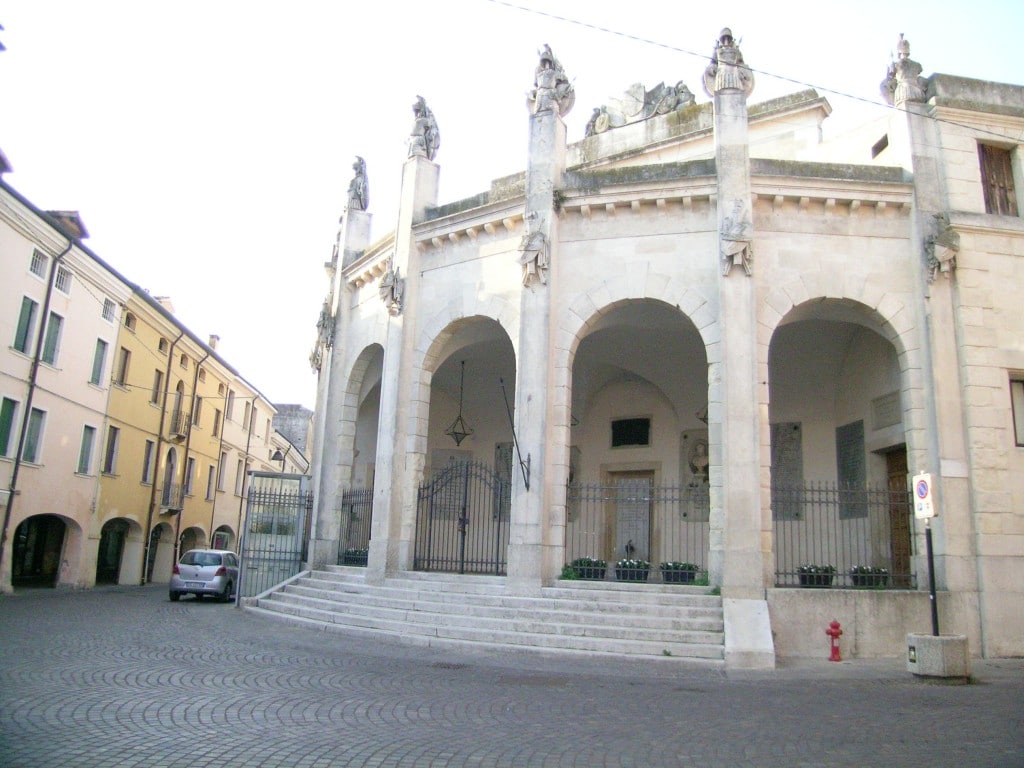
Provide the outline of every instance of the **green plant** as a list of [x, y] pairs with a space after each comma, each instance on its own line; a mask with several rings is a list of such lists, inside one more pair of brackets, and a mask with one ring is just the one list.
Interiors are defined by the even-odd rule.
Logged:
[[798, 574], [836, 574], [836, 568], [831, 565], [824, 565], [808, 564], [799, 566], [797, 570]]
[[852, 567], [849, 572], [851, 575], [856, 574], [888, 574], [888, 571], [884, 568], [858, 565]]
[[563, 566], [561, 574], [560, 579], [567, 580], [574, 580], [578, 579], [576, 571], [572, 565], [568, 564]]
[[660, 563], [659, 568], [664, 572], [668, 571], [671, 572], [685, 571], [690, 572], [697, 572], [701, 570], [700, 566], [694, 563], [670, 561]]
[[850, 568], [849, 572], [852, 583], [855, 587], [886, 587], [889, 575], [885, 568], [869, 566], [858, 565]]
[[616, 569], [641, 570], [649, 570], [651, 566], [650, 562], [644, 560], [628, 558], [619, 560], [615, 564]]
[[603, 579], [607, 565], [605, 560], [588, 557], [581, 557], [574, 560], [566, 567], [572, 570], [575, 578], [580, 579], [596, 580]]
[[368, 557], [368, 548], [349, 548], [344, 551], [344, 556], [357, 557]]

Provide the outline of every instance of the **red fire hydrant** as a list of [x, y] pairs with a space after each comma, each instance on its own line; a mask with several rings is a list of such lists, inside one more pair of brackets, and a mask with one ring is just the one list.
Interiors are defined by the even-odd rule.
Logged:
[[840, 651], [839, 639], [843, 632], [840, 627], [840, 622], [834, 620], [830, 622], [829, 627], [825, 632], [830, 638], [831, 646], [831, 654], [828, 661], [837, 662], [842, 661]]

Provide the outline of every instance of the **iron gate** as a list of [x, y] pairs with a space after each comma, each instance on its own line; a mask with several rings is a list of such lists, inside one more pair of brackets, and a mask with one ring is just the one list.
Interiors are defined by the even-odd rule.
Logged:
[[301, 475], [251, 472], [247, 501], [247, 509], [241, 547], [240, 596], [249, 597], [259, 594], [299, 573], [306, 558], [306, 547], [313, 500], [312, 494], [308, 489], [309, 478]]
[[420, 570], [503, 575], [506, 571], [511, 501], [511, 483], [496, 474], [492, 468], [480, 462], [450, 463], [431, 479], [420, 486], [418, 497], [417, 522], [414, 569]]

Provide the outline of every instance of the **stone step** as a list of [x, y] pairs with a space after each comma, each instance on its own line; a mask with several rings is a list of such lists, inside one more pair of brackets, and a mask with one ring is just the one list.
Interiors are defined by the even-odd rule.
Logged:
[[385, 578], [382, 584], [366, 583], [364, 568], [339, 566], [307, 573], [262, 598], [247, 600], [246, 607], [265, 615], [335, 631], [392, 636], [405, 642], [434, 646], [490, 647], [565, 653], [658, 657], [720, 665], [724, 657], [724, 621], [721, 599], [706, 588], [675, 585], [569, 581], [542, 588], [531, 595], [507, 595], [507, 581], [504, 577], [426, 573], [405, 573]]

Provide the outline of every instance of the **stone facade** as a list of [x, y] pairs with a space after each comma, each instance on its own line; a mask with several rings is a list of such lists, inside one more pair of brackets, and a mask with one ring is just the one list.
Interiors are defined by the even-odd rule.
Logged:
[[[895, 647], [862, 639], [864, 655], [898, 655], [927, 595], [922, 523], [891, 509], [882, 528], [855, 507], [840, 505], [835, 528], [863, 545], [859, 555], [821, 554], [823, 513], [779, 501], [781, 485], [882, 485], [901, 497], [916, 471], [932, 472], [937, 495], [936, 572], [947, 628], [969, 636], [975, 655], [1024, 654], [1024, 424], [1011, 408], [1012, 383], [1024, 373], [1024, 322], [1016, 292], [1024, 262], [1024, 219], [990, 209], [978, 146], [1006, 151], [1011, 187], [1023, 188], [1024, 88], [939, 75], [924, 79], [901, 42], [901, 62], [883, 84], [898, 106], [876, 132], [830, 145], [819, 138], [832, 106], [812, 90], [748, 106], [755, 80], [727, 29], [702, 80], [711, 102], [685, 102], [567, 144], [555, 83], [571, 81], [549, 49], [543, 49], [527, 113], [531, 135], [524, 174], [496, 180], [488, 193], [438, 206], [438, 164], [418, 153], [406, 160], [397, 228], [372, 242], [369, 212], [349, 209], [340, 224], [314, 358], [320, 375], [312, 454], [317, 501], [311, 556], [314, 566], [333, 562], [345, 536], [341, 510], [350, 491], [373, 488], [368, 578], [431, 566], [421, 486], [452, 462], [481, 461], [511, 484], [509, 501], [487, 514], [508, 529], [496, 539], [496, 566], [511, 592], [528, 593], [556, 580], [573, 557], [681, 559], [671, 532], [684, 529], [702, 537], [694, 557], [725, 599], [727, 661], [737, 666], [771, 666], [776, 656], [805, 652], [800, 637], [817, 635], [843, 604], [881, 613], [861, 622], [894, 639]], [[605, 507], [593, 530], [583, 531], [573, 482], [610, 486], [633, 481], [705, 495], [706, 517], [637, 511], [623, 501]], [[792, 594], [799, 568], [816, 561], [839, 569], [837, 587], [855, 584], [849, 569], [866, 565], [907, 574], [900, 598], [857, 597], [838, 589]], [[450, 513], [461, 534], [481, 521], [470, 512]], [[814, 559], [788, 541], [796, 524]], [[450, 427], [459, 417], [468, 428], [456, 444]], [[644, 436], [623, 438], [617, 430], [639, 425]], [[905, 597], [913, 611], [888, 610]]]

